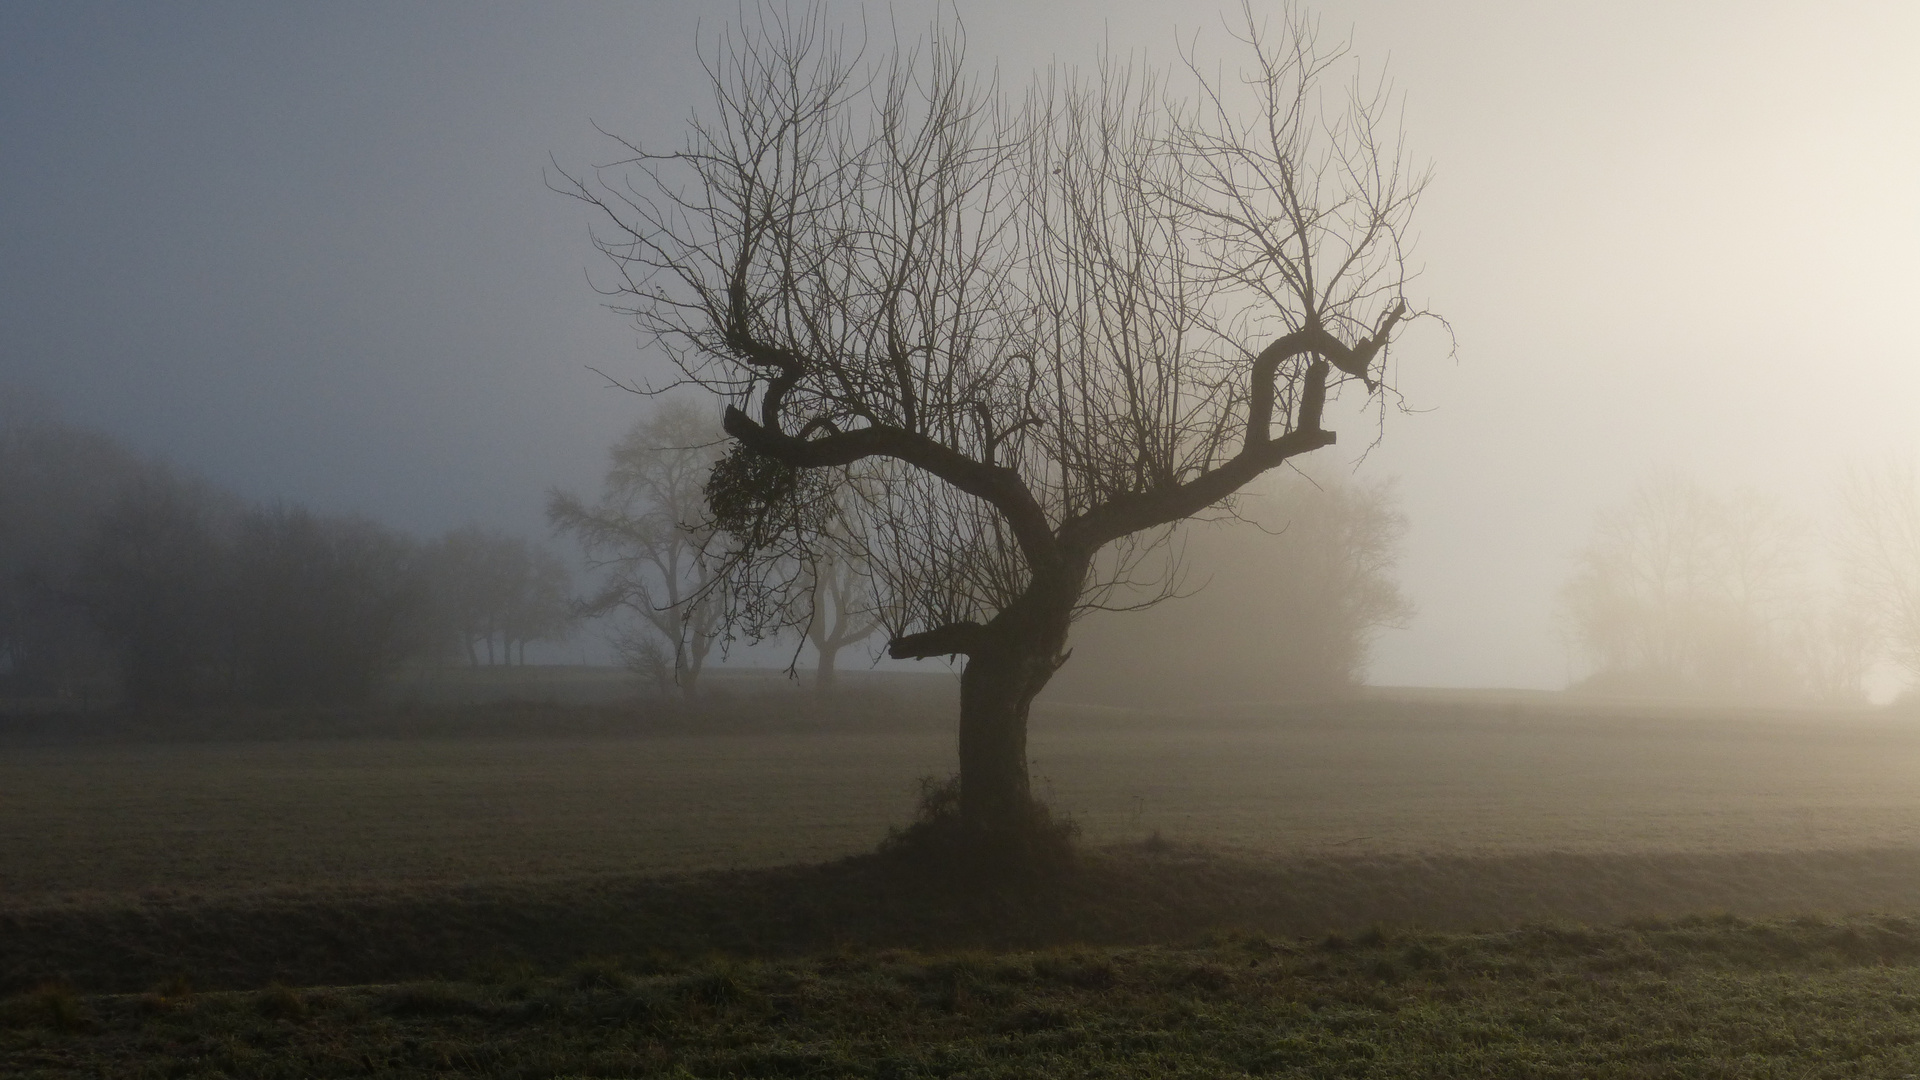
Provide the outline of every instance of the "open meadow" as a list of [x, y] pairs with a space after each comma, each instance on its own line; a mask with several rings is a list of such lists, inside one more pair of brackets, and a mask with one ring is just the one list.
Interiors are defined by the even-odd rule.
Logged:
[[818, 710], [761, 709], [653, 725], [550, 705], [492, 718], [459, 711], [331, 736], [282, 723], [243, 738], [228, 727], [11, 738], [0, 751], [0, 1073], [27, 1076], [667, 1075], [1908, 1076], [1920, 1059], [1920, 724], [1895, 713], [1648, 709], [1557, 697], [1381, 694], [1337, 705], [1223, 709], [1178, 718], [1054, 703], [1037, 715], [1031, 746], [1036, 784], [1083, 828], [1081, 862], [1063, 879], [1001, 888], [895, 855], [861, 856], [913, 815], [918, 778], [950, 769], [951, 735], [925, 701], [896, 723], [834, 724]]
[[[930, 722], [884, 727], [781, 726], [778, 715], [759, 727], [588, 735], [167, 741], [0, 746], [0, 891], [12, 902], [58, 894], [226, 890], [350, 884], [452, 883], [752, 867], [825, 860], [867, 850], [912, 815], [919, 777], [947, 775], [954, 758], [950, 729]], [[1891, 714], [1628, 710], [1436, 698], [1230, 711], [1184, 719], [1056, 704], [1039, 710], [1030, 745], [1036, 788], [1096, 846], [1161, 838], [1260, 855], [1510, 855], [1540, 853], [1713, 853], [1920, 849], [1920, 721]]]

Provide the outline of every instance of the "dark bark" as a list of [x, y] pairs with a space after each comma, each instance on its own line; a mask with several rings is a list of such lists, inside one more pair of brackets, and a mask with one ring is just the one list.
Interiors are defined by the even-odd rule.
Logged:
[[837, 681], [836, 659], [839, 646], [827, 647], [816, 644], [818, 659], [816, 668], [815, 689], [822, 694], [831, 693]]
[[986, 628], [971, 620], [943, 625], [927, 631], [906, 635], [893, 639], [889, 644], [889, 656], [894, 659], [926, 659], [941, 656], [972, 655], [987, 645]]
[[1026, 745], [1030, 705], [1066, 658], [1066, 645], [1072, 614], [1086, 570], [1084, 559], [1037, 576], [1026, 594], [974, 634], [975, 643], [962, 674], [959, 733], [960, 805], [962, 820], [987, 837], [1012, 837], [1040, 821], [1032, 798]]
[[757, 423], [738, 407], [728, 405], [723, 418], [724, 431], [749, 449], [799, 469], [849, 464], [870, 457], [889, 457], [917, 467], [994, 506], [1008, 523], [1027, 560], [1040, 565], [1059, 558], [1057, 540], [1037, 499], [1016, 470], [975, 460], [920, 433], [886, 424], [806, 438], [783, 433], [776, 412], [763, 412], [763, 420]]
[[1042, 658], [1015, 641], [1006, 641], [969, 658], [962, 675], [958, 741], [962, 819], [977, 830], [990, 835], [1012, 835], [1032, 820], [1032, 799], [1026, 747], [1029, 706], [1058, 665]]

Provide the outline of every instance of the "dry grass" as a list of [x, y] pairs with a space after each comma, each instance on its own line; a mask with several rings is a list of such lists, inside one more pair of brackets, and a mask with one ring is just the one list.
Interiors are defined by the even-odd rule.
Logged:
[[1721, 909], [1749, 916], [1915, 910], [1920, 876], [1920, 729], [1875, 716], [1583, 715], [1465, 703], [1301, 709], [1256, 724], [1217, 715], [1176, 726], [1121, 714], [1053, 707], [1037, 722], [1033, 747], [1043, 791], [1084, 825], [1094, 855], [1064, 887], [1034, 897], [971, 893], [882, 860], [829, 861], [871, 848], [910, 813], [916, 777], [947, 767], [950, 737], [928, 728], [580, 736], [98, 743], [0, 750], [0, 982], [20, 990], [63, 978], [82, 986], [139, 989], [184, 973], [198, 986], [253, 987], [454, 976], [491, 963], [563, 964], [598, 955], [794, 952], [845, 945], [938, 947], [1181, 940], [1227, 925], [1293, 936], [1381, 924], [1473, 929], [1554, 920], [1593, 923]]
[[[1468, 699], [1371, 702], [1179, 721], [1053, 706], [1037, 721], [1032, 745], [1042, 792], [1084, 825], [1091, 847], [1064, 877], [997, 889], [902, 855], [858, 856], [909, 814], [917, 777], [948, 767], [951, 735], [925, 726], [693, 732], [562, 711], [455, 731], [433, 718], [407, 738], [314, 738], [295, 721], [266, 743], [196, 720], [160, 741], [112, 738], [0, 749], [0, 1065], [7, 1075], [1224, 1075], [1902, 1075], [1920, 1070], [1914, 1025], [1920, 883], [1920, 728], [1884, 716], [1676, 713]], [[531, 737], [547, 721], [570, 735]]]
[[1920, 723], [1873, 714], [1744, 715], [1720, 713], [1573, 712], [1432, 705], [1297, 716], [1281, 724], [1264, 724], [1244, 715], [1179, 727], [1137, 725], [1113, 734], [1086, 720], [1042, 725], [1034, 740], [1035, 773], [1048, 779], [1055, 799], [1095, 837], [1119, 838], [1144, 830], [1265, 852], [1512, 853], [1549, 850], [1595, 852], [1797, 850], [1920, 846]]
[[[585, 736], [168, 742], [0, 747], [0, 892], [16, 901], [62, 894], [232, 891], [320, 884], [464, 883], [761, 866], [829, 859], [867, 850], [911, 812], [917, 778], [951, 768], [951, 734], [923, 728]], [[1163, 723], [1109, 711], [1049, 707], [1036, 721], [1032, 742], [1036, 784], [1096, 845], [1161, 836], [1259, 854], [1470, 854], [1800, 851], [1920, 848], [1920, 726], [1873, 716], [1586, 715], [1467, 703], [1302, 709], [1262, 723], [1227, 716]]]
[[869, 848], [912, 808], [911, 778], [944, 765], [944, 739], [841, 735], [526, 739], [367, 740], [53, 747], [0, 751], [0, 890], [12, 897], [77, 892], [202, 891], [313, 884], [477, 881], [811, 861]]

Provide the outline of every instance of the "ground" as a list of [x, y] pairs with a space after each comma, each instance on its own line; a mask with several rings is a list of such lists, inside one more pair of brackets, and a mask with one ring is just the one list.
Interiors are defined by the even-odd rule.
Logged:
[[983, 888], [898, 859], [861, 856], [910, 814], [916, 779], [948, 767], [952, 734], [930, 718], [841, 724], [814, 705], [741, 720], [740, 709], [653, 723], [578, 707], [335, 718], [236, 718], [48, 728], [43, 717], [0, 734], [0, 1005], [0, 1074], [9, 1075], [1592, 1075], [1920, 1075], [1920, 928], [1920, 723], [1890, 713], [1651, 709], [1566, 700], [1385, 696], [1336, 705], [1225, 709], [1175, 718], [1051, 705], [1033, 728], [1036, 786], [1084, 828], [1080, 866], [1059, 882]]
[[1920, 933], [1905, 919], [1749, 923], [1726, 917], [1598, 930], [1537, 928], [1474, 936], [1381, 932], [1301, 943], [1240, 934], [1189, 947], [1076, 948], [1031, 952], [841, 952], [804, 959], [585, 963], [555, 977], [512, 972], [484, 980], [198, 994], [177, 983], [136, 995], [78, 997], [53, 987], [9, 1000], [0, 1011], [0, 1062], [12, 1076], [823, 1076], [1744, 1077], [1907, 1076], [1920, 1068]]
[[[744, 728], [542, 734], [542, 723], [566, 733], [571, 714], [534, 715], [475, 737], [235, 738], [0, 747], [0, 891], [12, 899], [78, 891], [200, 890], [324, 883], [459, 882], [775, 865], [866, 851], [911, 813], [918, 778], [952, 769], [953, 736], [946, 722], [848, 729], [804, 721]], [[1876, 712], [1777, 713], [1566, 710], [1448, 701], [1229, 711], [1184, 719], [1054, 706], [1035, 719], [1031, 745], [1035, 786], [1096, 845], [1162, 836], [1240, 851], [1277, 854], [1515, 854], [1548, 851], [1635, 853], [1920, 849], [1920, 721]]]

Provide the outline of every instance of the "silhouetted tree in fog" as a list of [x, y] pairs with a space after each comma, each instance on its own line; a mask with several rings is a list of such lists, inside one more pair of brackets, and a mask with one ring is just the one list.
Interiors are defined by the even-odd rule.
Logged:
[[233, 505], [211, 489], [156, 471], [134, 482], [100, 518], [85, 546], [74, 584], [75, 594], [116, 654], [124, 699], [135, 704], [179, 706], [229, 698], [237, 691], [239, 642], [231, 558]]
[[318, 517], [300, 509], [246, 509], [206, 488], [158, 474], [134, 486], [101, 518], [85, 552], [74, 591], [116, 653], [125, 700], [136, 704], [177, 706], [223, 701], [276, 705], [338, 704], [366, 701], [398, 662], [421, 651], [427, 589], [413, 543], [368, 521]]
[[[958, 812], [968, 834], [995, 847], [1018, 847], [1041, 821], [1030, 795], [1026, 746], [1028, 706], [1066, 658], [1069, 624], [1132, 575], [1176, 523], [1224, 503], [1266, 470], [1335, 441], [1322, 422], [1329, 398], [1350, 387], [1379, 392], [1390, 342], [1408, 317], [1404, 239], [1425, 178], [1403, 163], [1389, 98], [1378, 86], [1334, 72], [1345, 51], [1322, 43], [1315, 22], [1288, 8], [1271, 28], [1244, 8], [1240, 25], [1243, 66], [1224, 69], [1197, 55], [1169, 74], [1106, 57], [1090, 75], [1055, 68], [1017, 96], [964, 66], [959, 28], [937, 24], [924, 44], [860, 52], [817, 15], [766, 10], [727, 32], [708, 61], [713, 97], [674, 152], [632, 146], [622, 168], [568, 179], [567, 190], [600, 211], [598, 239], [639, 327], [669, 352], [685, 381], [725, 397], [724, 430], [735, 442], [707, 489], [727, 544], [727, 613], [748, 626], [806, 620], [807, 573], [823, 547], [861, 561], [896, 658], [962, 657]], [[842, 497], [843, 530], [817, 512], [822, 491]]]
[[112, 676], [112, 659], [106, 644], [74, 594], [75, 581], [99, 520], [131, 485], [154, 470], [108, 437], [66, 426], [18, 405], [0, 412], [0, 695], [78, 701], [105, 689]]
[[[411, 539], [365, 520], [316, 515], [297, 508], [249, 508], [242, 500], [134, 457], [108, 437], [70, 428], [10, 407], [0, 409], [0, 694], [71, 700], [117, 682], [120, 698], [132, 704], [177, 706], [207, 703], [322, 704], [364, 701], [403, 660], [436, 652], [445, 631], [443, 543], [425, 554]], [[564, 564], [526, 543], [476, 531], [486, 565], [452, 567], [466, 575], [456, 592], [479, 597], [487, 628], [510, 654], [527, 642], [564, 634], [572, 615]]]
[[425, 554], [431, 587], [435, 645], [453, 648], [473, 666], [480, 665], [483, 646], [486, 664], [513, 663], [516, 647], [523, 664], [527, 642], [561, 640], [570, 633], [575, 619], [570, 600], [570, 577], [566, 565], [551, 553], [519, 538], [469, 525], [449, 532], [429, 546]]
[[815, 689], [823, 693], [830, 693], [836, 684], [837, 656], [843, 649], [868, 639], [881, 627], [874, 613], [870, 590], [864, 577], [850, 560], [823, 552], [811, 570], [812, 586], [808, 598], [810, 620], [806, 625], [806, 639], [816, 650]]
[[1855, 602], [1883, 635], [1893, 658], [1920, 686], [1920, 484], [1911, 465], [1890, 463], [1875, 469], [1854, 469], [1843, 484], [1843, 505], [1839, 523], [1839, 548]]
[[527, 545], [525, 561], [516, 560], [516, 587], [512, 592], [502, 625], [507, 651], [517, 650], [517, 664], [526, 664], [525, 646], [531, 642], [564, 640], [570, 636], [577, 621], [571, 593], [571, 574], [565, 562], [546, 549]]
[[331, 704], [365, 702], [400, 662], [423, 651], [428, 585], [416, 543], [365, 520], [318, 517], [302, 509], [274, 508], [248, 511], [240, 520], [231, 553], [234, 650], [246, 699], [261, 704]]
[[549, 497], [548, 516], [555, 530], [576, 536], [590, 565], [604, 572], [603, 584], [584, 605], [585, 615], [624, 615], [627, 620], [616, 624], [615, 647], [627, 665], [654, 682], [663, 693], [675, 687], [687, 698], [697, 697], [699, 677], [720, 635], [725, 593], [717, 591], [716, 564], [707, 549], [712, 535], [702, 489], [721, 450], [722, 435], [711, 419], [684, 401], [661, 401], [651, 415], [639, 421], [613, 449], [599, 499], [590, 505], [571, 493], [555, 491]]
[[1842, 601], [1822, 603], [1809, 575], [1808, 524], [1769, 497], [1746, 490], [1723, 497], [1676, 475], [1662, 474], [1643, 482], [1624, 505], [1603, 512], [1560, 599], [1573, 641], [1594, 666], [1583, 686], [1608, 692], [1762, 699], [1810, 696], [1836, 702], [1864, 701], [1862, 684], [1877, 649], [1877, 634], [1857, 608]]

